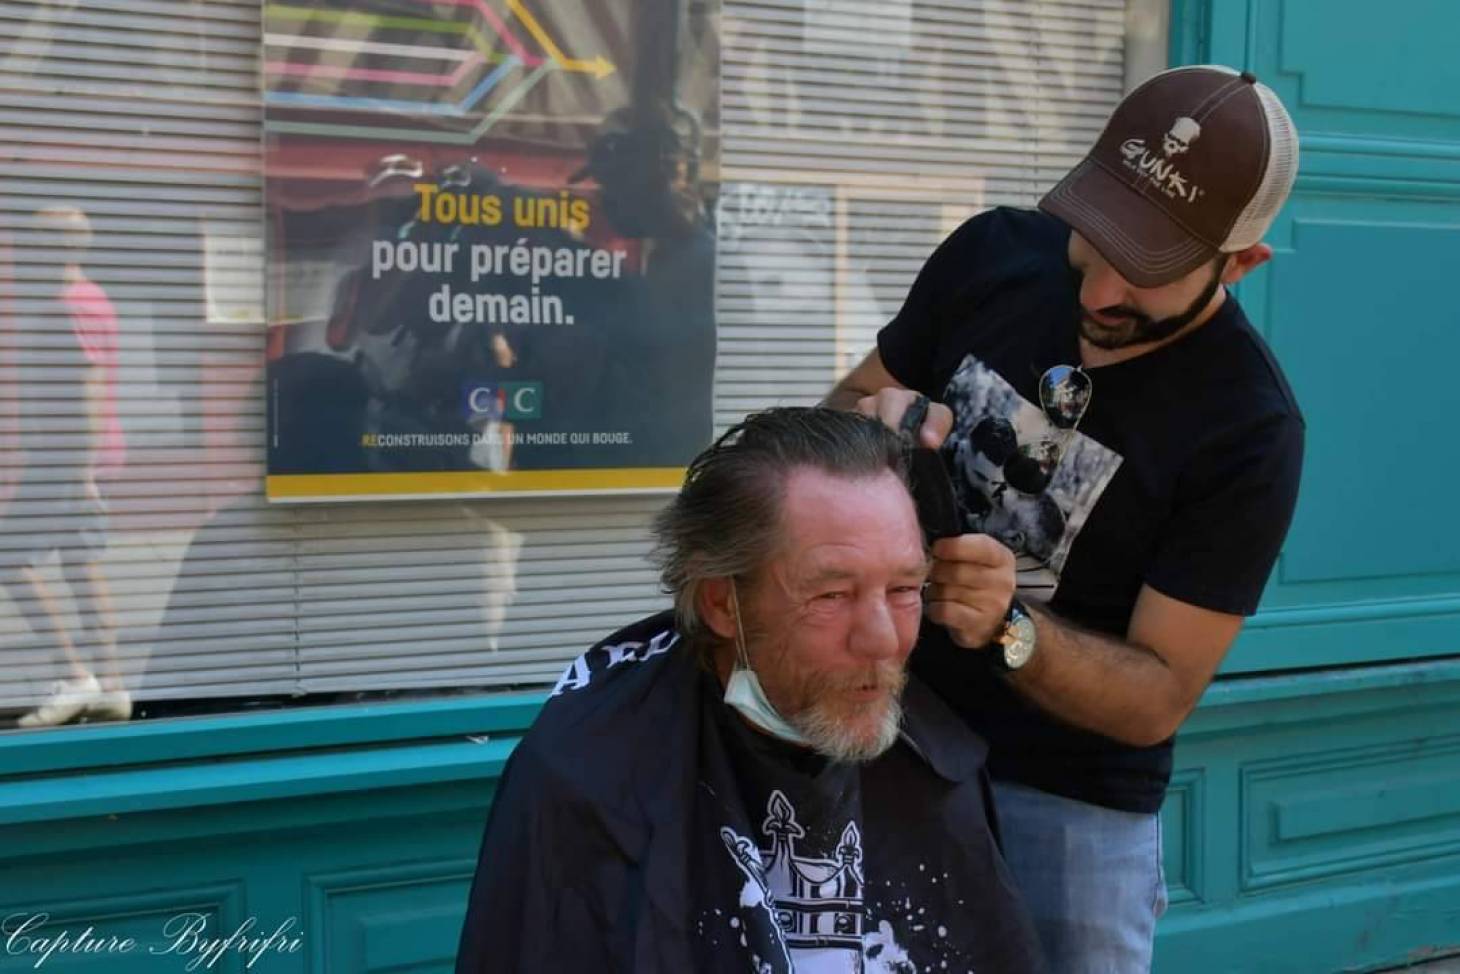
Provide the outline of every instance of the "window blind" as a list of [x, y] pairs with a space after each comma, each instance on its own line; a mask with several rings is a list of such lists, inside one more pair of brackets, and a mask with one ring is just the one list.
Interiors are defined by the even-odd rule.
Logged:
[[[66, 503], [14, 495], [23, 476], [60, 487], [87, 461], [88, 432], [64, 358], [71, 321], [46, 295], [60, 255], [36, 226], [36, 210], [68, 205], [88, 217], [94, 240], [83, 267], [116, 308], [116, 401], [128, 458], [108, 484], [107, 546], [95, 558], [115, 610], [117, 651], [135, 700], [540, 684], [555, 679], [564, 662], [615, 627], [667, 604], [646, 561], [648, 523], [662, 498], [602, 497], [268, 507], [262, 496], [264, 417], [262, 362], [264, 288], [260, 86], [261, 6], [253, 1], [80, 0], [59, 4], [0, 0], [0, 150], [7, 172], [0, 204], [0, 485], [0, 551], [18, 557], [79, 522]], [[933, 246], [964, 218], [989, 205], [1032, 205], [1094, 139], [1122, 91], [1124, 0], [932, 2], [897, 0], [725, 0], [720, 9], [721, 123], [719, 130], [718, 218], [716, 423], [722, 428], [757, 407], [813, 403], [868, 350]], [[28, 586], [0, 592], [0, 710], [23, 710], [42, 700], [60, 659], [45, 619], [59, 619], [87, 658], [107, 639], [83, 625], [77, 596], [52, 556], [37, 571], [58, 610], [47, 617]]]

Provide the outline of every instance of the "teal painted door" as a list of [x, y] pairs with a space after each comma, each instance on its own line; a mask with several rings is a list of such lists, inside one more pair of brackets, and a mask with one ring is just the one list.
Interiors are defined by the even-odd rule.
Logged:
[[1252, 70], [1278, 93], [1294, 117], [1301, 139], [1301, 168], [1292, 198], [1268, 236], [1276, 258], [1238, 288], [1242, 302], [1281, 360], [1308, 420], [1308, 442], [1301, 497], [1295, 521], [1258, 617], [1251, 621], [1223, 669], [1232, 673], [1460, 654], [1460, 531], [1455, 522], [1460, 469], [1460, 300], [1460, 70], [1453, 43], [1460, 34], [1460, 4], [1450, 0], [1212, 0], [1175, 4], [1172, 54], [1177, 64], [1209, 60]]

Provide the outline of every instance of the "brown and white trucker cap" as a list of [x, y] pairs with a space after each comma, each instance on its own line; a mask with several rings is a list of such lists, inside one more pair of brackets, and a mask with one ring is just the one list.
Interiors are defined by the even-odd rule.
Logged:
[[1154, 287], [1176, 280], [1224, 252], [1239, 251], [1260, 241], [1291, 190], [1298, 166], [1298, 139], [1293, 123], [1275, 93], [1249, 73], [1220, 66], [1190, 66], [1162, 71], [1134, 89], [1116, 108], [1098, 141], [1084, 160], [1043, 198], [1039, 207], [1067, 222], [1091, 243], [1128, 282], [1139, 287]]

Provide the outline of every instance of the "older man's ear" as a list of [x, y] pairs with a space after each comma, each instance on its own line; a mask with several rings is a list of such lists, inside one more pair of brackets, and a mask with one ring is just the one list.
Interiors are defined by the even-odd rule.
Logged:
[[722, 639], [733, 640], [737, 631], [733, 584], [730, 578], [712, 578], [701, 581], [695, 595], [696, 611], [706, 627]]

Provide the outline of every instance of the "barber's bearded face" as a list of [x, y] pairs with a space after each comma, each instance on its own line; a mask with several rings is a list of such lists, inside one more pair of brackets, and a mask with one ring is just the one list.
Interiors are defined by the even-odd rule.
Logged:
[[840, 761], [866, 761], [884, 752], [897, 740], [906, 660], [918, 633], [926, 563], [916, 516], [906, 491], [894, 476], [853, 482], [811, 471], [791, 475], [784, 501], [788, 543], [756, 580], [742, 606], [749, 659], [771, 704], [824, 755]]
[[1080, 333], [1085, 340], [1097, 347], [1112, 350], [1158, 342], [1172, 337], [1197, 319], [1217, 295], [1226, 261], [1224, 256], [1191, 272], [1179, 280], [1154, 288], [1139, 288], [1124, 280], [1079, 233], [1072, 233], [1068, 250], [1071, 267], [1080, 274]]

